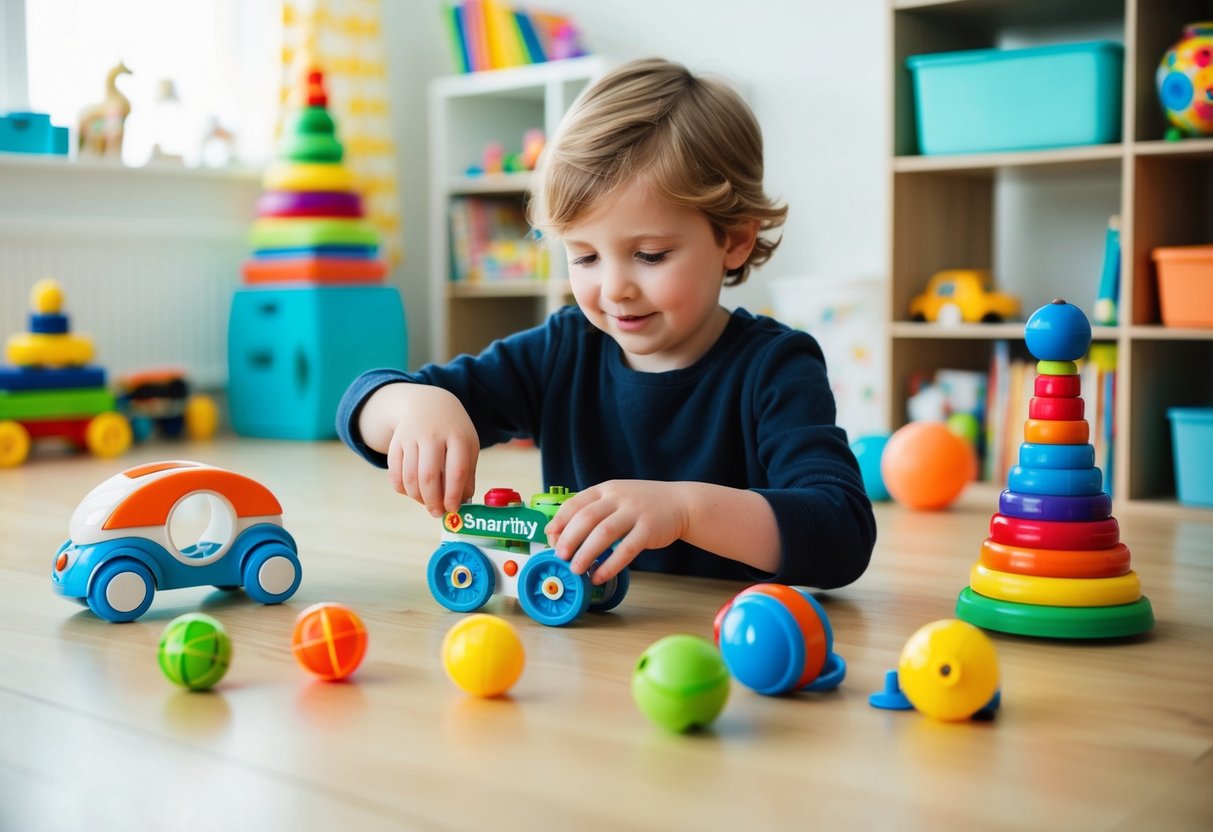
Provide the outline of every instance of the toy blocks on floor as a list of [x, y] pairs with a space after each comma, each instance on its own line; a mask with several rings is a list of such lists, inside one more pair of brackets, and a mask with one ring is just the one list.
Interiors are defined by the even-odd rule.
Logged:
[[1140, 578], [1131, 568], [1129, 548], [1120, 541], [1119, 527], [1111, 512], [1111, 498], [1103, 489], [1102, 471], [1094, 465], [1094, 448], [1088, 444], [1088, 424], [1084, 419], [1076, 361], [1087, 353], [1091, 340], [1090, 324], [1078, 308], [1059, 300], [1037, 310], [1025, 325], [1025, 338], [1029, 351], [1040, 361], [1018, 464], [1011, 470], [978, 562], [971, 567], [970, 586], [961, 591], [956, 610], [960, 619], [983, 628], [1027, 636], [1075, 639], [1107, 638], [1134, 635], [1149, 630], [1155, 622], [1150, 601], [1141, 593]]

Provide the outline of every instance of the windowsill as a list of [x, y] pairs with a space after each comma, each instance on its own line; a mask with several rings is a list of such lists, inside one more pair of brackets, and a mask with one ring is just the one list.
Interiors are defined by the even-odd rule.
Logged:
[[0, 152], [0, 169], [9, 168], [40, 169], [55, 173], [77, 171], [87, 174], [93, 173], [125, 175], [141, 177], [191, 177], [203, 179], [238, 181], [259, 181], [265, 172], [259, 167], [235, 165], [222, 168], [188, 167], [182, 164], [164, 163], [151, 164], [141, 167], [129, 167], [119, 161], [90, 158], [76, 158], [53, 154], [39, 154]]

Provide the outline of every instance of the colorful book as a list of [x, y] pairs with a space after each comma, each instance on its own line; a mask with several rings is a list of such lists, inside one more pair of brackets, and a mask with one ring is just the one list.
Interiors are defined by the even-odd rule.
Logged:
[[1121, 265], [1120, 216], [1112, 216], [1109, 220], [1105, 234], [1102, 272], [1091, 322], [1097, 325], [1114, 326], [1118, 321], [1118, 300]]
[[542, 63], [548, 60], [534, 23], [529, 14], [525, 11], [515, 10], [514, 15], [516, 26], [530, 63]]
[[466, 73], [471, 71], [466, 39], [465, 34], [466, 30], [463, 20], [465, 8], [461, 5], [448, 5], [443, 8], [443, 19], [455, 64], [456, 71], [460, 73]]
[[493, 68], [489, 50], [485, 20], [484, 0], [463, 0], [465, 36], [468, 43], [469, 61], [472, 71], [483, 71]]

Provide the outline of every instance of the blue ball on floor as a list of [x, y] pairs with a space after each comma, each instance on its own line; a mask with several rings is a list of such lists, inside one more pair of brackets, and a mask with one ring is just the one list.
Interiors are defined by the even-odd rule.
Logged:
[[862, 436], [851, 443], [851, 448], [857, 459], [866, 493], [872, 502], [889, 501], [891, 496], [885, 485], [881, 471], [881, 458], [889, 438], [888, 434]]

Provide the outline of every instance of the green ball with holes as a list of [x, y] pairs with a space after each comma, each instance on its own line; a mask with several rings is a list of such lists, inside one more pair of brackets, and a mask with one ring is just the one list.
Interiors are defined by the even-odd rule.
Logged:
[[201, 613], [191, 613], [179, 617], [170, 622], [161, 636], [158, 651], [159, 664], [166, 677], [175, 684], [191, 690], [207, 690], [219, 682], [226, 673], [230, 664], [232, 651], [231, 642], [222, 624], [212, 617]]
[[674, 733], [684, 733], [705, 728], [715, 720], [722, 710], [728, 697], [730, 684], [728, 670], [718, 649], [708, 641], [692, 635], [672, 635], [659, 640], [646, 649], [638, 661], [632, 676], [632, 693], [638, 707], [652, 722]]

